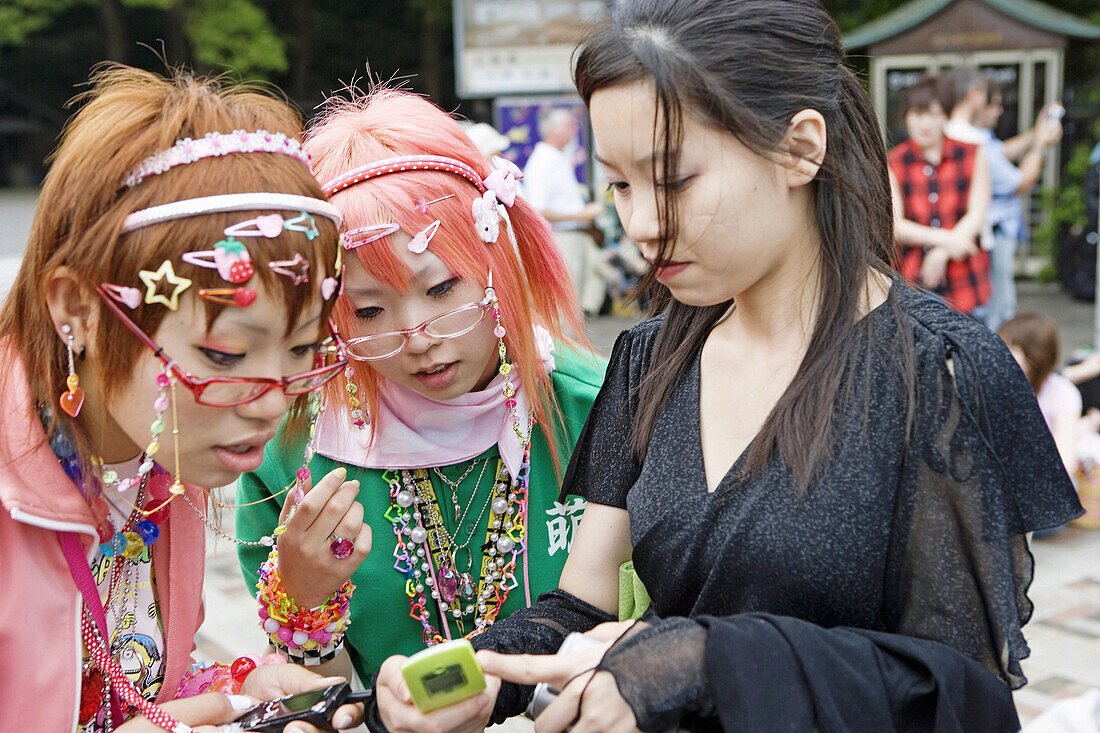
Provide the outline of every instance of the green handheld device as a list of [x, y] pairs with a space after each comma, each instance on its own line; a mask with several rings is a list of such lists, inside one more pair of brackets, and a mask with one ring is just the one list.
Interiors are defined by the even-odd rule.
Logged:
[[408, 687], [414, 704], [420, 712], [425, 713], [460, 701], [474, 695], [486, 687], [482, 671], [476, 660], [472, 646], [467, 639], [455, 639], [425, 649], [408, 658], [400, 669]]

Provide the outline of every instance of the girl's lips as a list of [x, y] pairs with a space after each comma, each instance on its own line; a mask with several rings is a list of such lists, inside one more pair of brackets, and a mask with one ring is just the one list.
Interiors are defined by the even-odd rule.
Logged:
[[220, 461], [230, 470], [238, 474], [242, 474], [257, 470], [263, 462], [264, 452], [264, 445], [250, 446], [245, 452], [236, 452], [222, 446], [214, 446], [213, 451]]
[[435, 390], [444, 389], [452, 383], [457, 375], [457, 366], [458, 362], [452, 362], [440, 371], [432, 373], [418, 372], [413, 374], [423, 385], [429, 389]]
[[654, 264], [656, 277], [660, 282], [671, 278], [685, 269], [691, 263], [687, 262], [667, 262], [662, 264]]

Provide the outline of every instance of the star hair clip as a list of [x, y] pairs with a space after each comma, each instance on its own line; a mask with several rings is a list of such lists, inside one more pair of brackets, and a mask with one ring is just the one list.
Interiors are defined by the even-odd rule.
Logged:
[[309, 260], [305, 258], [299, 253], [295, 253], [294, 257], [289, 260], [278, 260], [269, 262], [268, 266], [273, 273], [290, 278], [294, 285], [298, 285], [309, 282], [309, 276], [308, 272], [310, 264]]

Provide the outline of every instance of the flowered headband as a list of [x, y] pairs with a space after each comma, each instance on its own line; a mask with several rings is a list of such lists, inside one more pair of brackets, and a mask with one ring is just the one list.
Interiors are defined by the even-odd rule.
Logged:
[[[499, 236], [499, 219], [505, 220], [511, 242], [516, 246], [515, 238], [507, 209], [514, 205], [518, 190], [517, 181], [523, 178], [522, 171], [510, 161], [498, 156], [492, 159], [492, 172], [484, 179], [472, 168], [462, 161], [444, 156], [424, 155], [396, 157], [377, 161], [351, 170], [323, 184], [324, 193], [331, 196], [352, 186], [383, 175], [415, 171], [434, 171], [450, 173], [466, 179], [483, 195], [472, 204], [472, 217], [480, 238], [484, 243], [495, 243]], [[362, 245], [365, 241], [358, 241], [355, 245]]]
[[123, 181], [123, 187], [132, 188], [149, 177], [161, 174], [177, 166], [189, 164], [208, 157], [217, 157], [235, 153], [252, 153], [256, 152], [279, 153], [294, 157], [309, 166], [309, 158], [297, 140], [288, 137], [281, 133], [272, 133], [262, 130], [251, 132], [236, 130], [228, 134], [212, 132], [197, 140], [186, 138], [179, 140], [170, 148], [146, 157]]

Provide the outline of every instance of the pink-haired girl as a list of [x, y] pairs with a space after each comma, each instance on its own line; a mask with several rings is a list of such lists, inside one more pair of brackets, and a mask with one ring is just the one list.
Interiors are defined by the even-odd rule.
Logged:
[[[309, 663], [349, 658], [363, 680], [389, 655], [412, 653], [445, 639], [473, 635], [556, 585], [584, 501], [558, 495], [564, 462], [577, 440], [602, 379], [603, 363], [563, 337], [566, 328], [580, 333], [577, 302], [546, 222], [515, 193], [519, 171], [499, 158], [489, 165], [451, 117], [422, 97], [379, 88], [360, 98], [333, 101], [306, 136], [315, 174], [344, 216], [345, 281], [333, 315], [350, 357], [350, 367], [328, 388], [326, 407], [313, 428], [310, 469], [315, 477], [330, 473], [297, 506], [278, 545], [279, 572], [285, 593], [305, 608], [322, 602], [350, 576], [365, 602], [353, 601], [345, 643], [296, 644], [273, 633], [273, 642]], [[286, 435], [269, 449], [262, 467], [239, 482], [239, 503], [259, 501], [294, 483], [306, 435]], [[263, 535], [279, 522], [278, 508], [264, 502], [237, 515], [242, 538]], [[239, 553], [245, 578], [252, 585], [267, 550], [244, 546]], [[370, 547], [363, 523], [370, 527], [374, 548], [357, 569], [355, 563]]]

